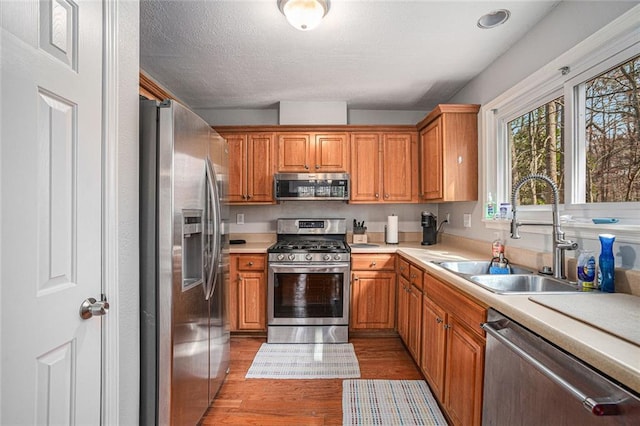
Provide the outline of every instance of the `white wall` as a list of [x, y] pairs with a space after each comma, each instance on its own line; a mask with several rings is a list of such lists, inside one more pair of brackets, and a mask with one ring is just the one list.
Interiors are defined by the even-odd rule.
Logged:
[[[448, 101], [452, 103], [472, 103], [485, 104], [591, 35], [639, 3], [626, 1], [622, 2], [608, 1], [591, 2], [563, 1], [511, 48]], [[495, 231], [485, 227], [482, 221], [482, 201], [475, 203], [450, 203], [440, 206], [441, 215], [451, 213], [451, 225], [443, 231], [471, 238], [490, 241], [494, 239]], [[508, 239], [508, 233], [503, 232], [502, 236], [508, 245], [539, 250], [542, 246], [547, 251], [551, 251], [551, 244], [548, 236], [527, 234], [519, 240]], [[640, 260], [634, 255], [616, 259], [617, 266], [640, 268]], [[593, 240], [579, 240], [580, 246], [599, 251], [599, 243]], [[472, 228], [463, 228], [463, 217], [465, 213], [472, 213]], [[484, 165], [479, 163], [480, 175], [491, 172], [485, 170]], [[639, 252], [638, 247], [632, 247], [631, 253]], [[485, 189], [481, 186], [478, 193], [483, 194]]]
[[[193, 110], [212, 126], [235, 125], [278, 125], [279, 119], [279, 111], [277, 107], [272, 109], [195, 109]], [[349, 109], [347, 110], [347, 123], [355, 125], [415, 125], [426, 116], [429, 111], [412, 111]]]

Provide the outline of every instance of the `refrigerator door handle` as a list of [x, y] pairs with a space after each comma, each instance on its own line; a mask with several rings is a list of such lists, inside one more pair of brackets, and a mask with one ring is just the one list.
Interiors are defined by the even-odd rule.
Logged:
[[211, 249], [212, 254], [210, 260], [205, 290], [205, 299], [210, 299], [213, 295], [217, 281], [218, 273], [217, 274], [221, 252], [222, 245], [220, 240], [221, 236], [220, 216], [221, 216], [220, 202], [217, 189], [215, 172], [208, 156], [206, 159], [206, 185], [208, 189], [208, 205], [206, 210], [208, 211], [207, 224], [213, 227], [212, 232], [210, 237], [213, 243]]

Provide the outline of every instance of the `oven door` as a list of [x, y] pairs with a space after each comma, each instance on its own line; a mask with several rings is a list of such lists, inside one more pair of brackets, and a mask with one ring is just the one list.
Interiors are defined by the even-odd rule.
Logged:
[[332, 264], [306, 264], [302, 265], [280, 264], [269, 264], [268, 289], [268, 325], [348, 325], [349, 313], [349, 293], [350, 267], [349, 263], [336, 263]]

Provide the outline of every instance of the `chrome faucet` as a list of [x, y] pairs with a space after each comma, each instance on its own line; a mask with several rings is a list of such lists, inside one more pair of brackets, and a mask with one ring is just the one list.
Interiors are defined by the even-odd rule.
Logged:
[[553, 261], [552, 272], [554, 278], [566, 279], [565, 268], [565, 250], [574, 250], [578, 248], [578, 244], [572, 241], [565, 239], [565, 234], [560, 225], [560, 220], [558, 207], [559, 203], [559, 193], [558, 188], [555, 182], [545, 175], [541, 174], [532, 174], [522, 178], [514, 185], [511, 198], [512, 209], [511, 232], [511, 238], [516, 239], [520, 238], [518, 231], [519, 227], [524, 225], [529, 226], [549, 226], [549, 223], [535, 222], [517, 222], [516, 203], [518, 193], [522, 185], [530, 180], [537, 179], [544, 181], [551, 187], [553, 194], [553, 204], [552, 208], [553, 220], [552, 226], [553, 250]]

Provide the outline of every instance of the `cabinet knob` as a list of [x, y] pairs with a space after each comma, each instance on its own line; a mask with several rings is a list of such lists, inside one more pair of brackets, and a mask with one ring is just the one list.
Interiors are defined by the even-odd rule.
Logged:
[[376, 199], [379, 198], [379, 194], [377, 193], [375, 193], [375, 197]]
[[320, 165], [316, 164], [315, 167], [316, 170], [320, 169]]
[[446, 330], [451, 328], [453, 327], [449, 324], [444, 324], [443, 328]]
[[390, 198], [389, 197], [389, 194], [385, 194], [384, 197], [386, 199]]
[[247, 195], [247, 199], [251, 199], [252, 197], [252, 195]]
[[359, 279], [359, 277], [358, 276], [354, 276], [353, 280], [354, 278], [354, 281], [358, 281]]
[[304, 167], [307, 171], [309, 168], [309, 166], [305, 164]]
[[405, 269], [404, 265], [403, 267], [402, 265], [400, 268], [401, 271], [404, 271]]
[[241, 274], [238, 274], [237, 277], [237, 281], [240, 282], [242, 281], [242, 277]]
[[245, 194], [243, 194], [242, 197], [243, 199], [247, 199], [247, 195]]
[[371, 265], [369, 266], [375, 267], [376, 265], [376, 261], [372, 261]]
[[441, 323], [444, 321], [442, 319], [438, 317], [437, 319], [436, 317], [436, 323], [440, 324]]
[[248, 262], [248, 266], [253, 266], [254, 264], [254, 262], [250, 261]]

